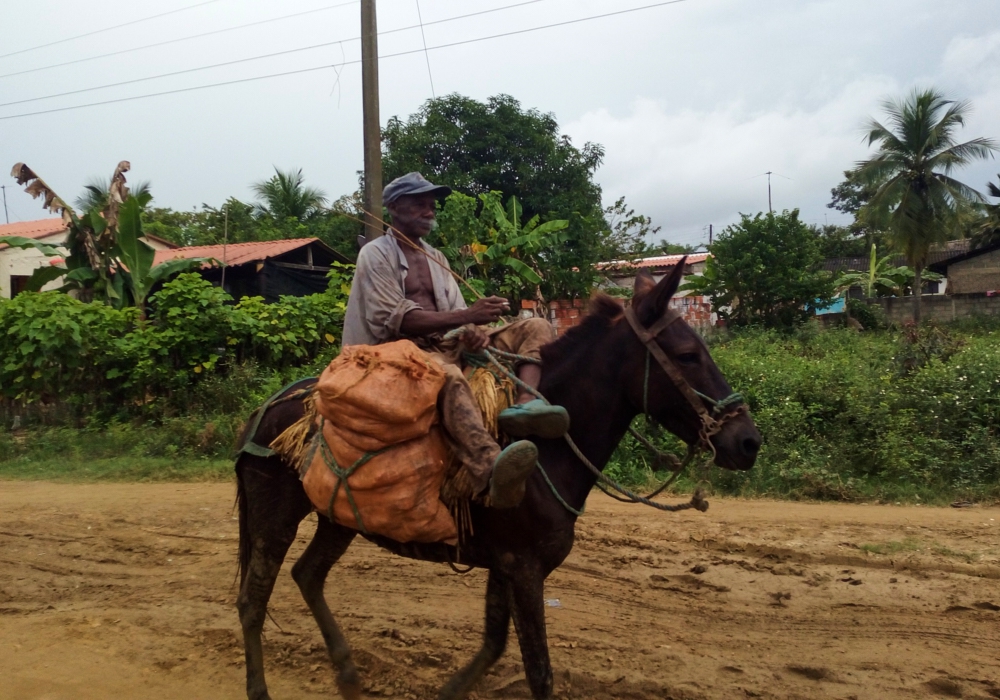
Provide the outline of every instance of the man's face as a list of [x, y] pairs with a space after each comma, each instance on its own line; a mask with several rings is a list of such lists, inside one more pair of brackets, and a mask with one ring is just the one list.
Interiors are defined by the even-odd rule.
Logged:
[[407, 236], [424, 237], [432, 230], [436, 216], [436, 197], [430, 193], [422, 195], [405, 195], [400, 197], [388, 207], [392, 217], [393, 227]]

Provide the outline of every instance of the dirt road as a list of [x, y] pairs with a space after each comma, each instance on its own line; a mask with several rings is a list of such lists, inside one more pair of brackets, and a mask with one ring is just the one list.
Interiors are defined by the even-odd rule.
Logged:
[[[579, 524], [577, 545], [566, 564], [550, 578], [545, 594], [558, 698], [895, 698], [929, 697], [1000, 698], [1000, 508], [954, 509], [715, 500], [708, 513], [666, 514], [617, 503], [597, 494]], [[231, 512], [234, 490], [230, 485], [70, 485], [0, 482], [0, 697], [10, 700], [236, 699], [245, 697], [240, 633], [232, 601], [237, 526]], [[370, 697], [431, 699], [449, 673], [473, 654], [479, 642], [485, 578], [479, 571], [461, 578], [445, 567], [399, 559], [359, 540], [331, 573], [327, 594], [349, 636]], [[335, 692], [320, 637], [285, 566], [274, 593], [265, 649], [274, 699], [331, 698]], [[515, 643], [473, 697], [529, 699]], [[313, 526], [305, 522], [289, 559], [300, 553]]]

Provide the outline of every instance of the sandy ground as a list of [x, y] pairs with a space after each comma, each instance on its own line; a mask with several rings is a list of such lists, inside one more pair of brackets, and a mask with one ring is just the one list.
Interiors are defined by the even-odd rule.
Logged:
[[[898, 698], [927, 697], [1000, 698], [1000, 509], [905, 507], [715, 500], [708, 513], [666, 514], [593, 496], [579, 525], [577, 545], [567, 562], [549, 580], [545, 595], [558, 698]], [[233, 603], [237, 524], [232, 514], [234, 488], [229, 485], [76, 485], [0, 482], [0, 697], [11, 700], [245, 698], [240, 632]], [[358, 540], [331, 575], [326, 592], [351, 641], [370, 697], [431, 699], [448, 675], [471, 656], [479, 643], [484, 574], [458, 576], [443, 566], [403, 560]], [[287, 571], [313, 529], [310, 517], [304, 524], [272, 599], [265, 651], [274, 699], [334, 697], [332, 678], [319, 635]], [[478, 698], [529, 698], [514, 644], [473, 695]]]

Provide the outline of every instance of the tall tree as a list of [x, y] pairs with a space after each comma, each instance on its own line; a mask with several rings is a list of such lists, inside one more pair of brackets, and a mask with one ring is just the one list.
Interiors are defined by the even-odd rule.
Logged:
[[259, 215], [281, 221], [292, 219], [303, 222], [320, 212], [327, 201], [326, 193], [319, 189], [305, 186], [302, 169], [285, 171], [275, 168], [276, 174], [270, 179], [253, 183], [250, 187], [259, 200], [255, 208]]
[[504, 202], [513, 197], [521, 204], [525, 221], [539, 215], [541, 221], [568, 220], [567, 240], [556, 249], [545, 251], [545, 278], [540, 289], [547, 298], [587, 295], [597, 279], [595, 263], [628, 255], [635, 246], [635, 241], [656, 231], [644, 217], [638, 217], [621, 201], [606, 212], [602, 206], [601, 189], [592, 179], [604, 156], [604, 147], [589, 142], [578, 148], [560, 131], [554, 115], [523, 107], [510, 95], [497, 95], [482, 102], [455, 94], [427, 101], [419, 111], [405, 120], [393, 116], [383, 132], [383, 170], [386, 181], [412, 171], [421, 171], [428, 179], [473, 197], [497, 191]]
[[860, 211], [861, 218], [873, 226], [887, 230], [893, 247], [904, 256], [915, 272], [913, 313], [915, 322], [920, 323], [922, 272], [926, 265], [931, 245], [946, 239], [949, 226], [954, 224], [963, 206], [984, 200], [980, 193], [951, 176], [955, 169], [992, 155], [998, 146], [991, 139], [978, 138], [962, 143], [956, 141], [956, 132], [964, 123], [971, 106], [969, 102], [948, 100], [935, 90], [915, 90], [902, 100], [887, 100], [882, 104], [888, 118], [886, 125], [873, 118], [865, 126], [869, 145], [879, 144], [875, 157], [857, 164], [856, 172], [858, 183], [878, 188]]

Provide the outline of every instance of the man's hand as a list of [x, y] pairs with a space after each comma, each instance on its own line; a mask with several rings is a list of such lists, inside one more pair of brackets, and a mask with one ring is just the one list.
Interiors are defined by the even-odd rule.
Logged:
[[489, 345], [489, 336], [484, 330], [474, 325], [468, 325], [463, 328], [462, 338], [462, 342], [469, 351], [476, 352], [483, 349]]
[[492, 296], [477, 300], [468, 310], [469, 321], [474, 324], [487, 324], [495, 322], [504, 314], [510, 311], [510, 305], [508, 300], [502, 297]]

